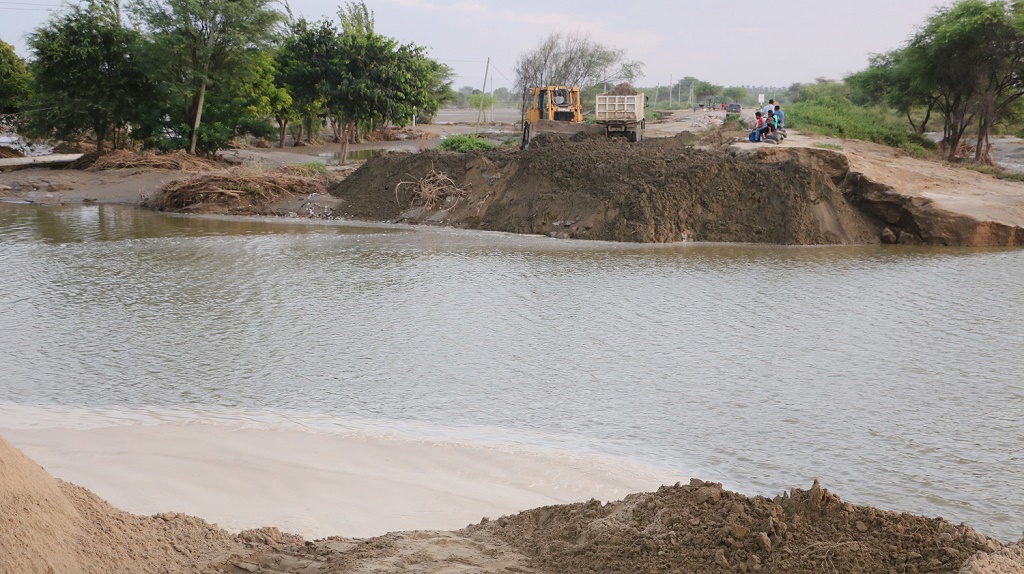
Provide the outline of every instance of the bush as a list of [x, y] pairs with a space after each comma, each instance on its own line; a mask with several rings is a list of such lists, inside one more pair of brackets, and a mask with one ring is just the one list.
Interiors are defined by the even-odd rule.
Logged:
[[476, 135], [469, 135], [457, 134], [455, 135], [450, 135], [439, 144], [438, 149], [445, 151], [452, 151], [461, 153], [465, 153], [471, 151], [483, 150], [484, 151], [494, 149], [495, 145], [489, 141], [483, 139]]

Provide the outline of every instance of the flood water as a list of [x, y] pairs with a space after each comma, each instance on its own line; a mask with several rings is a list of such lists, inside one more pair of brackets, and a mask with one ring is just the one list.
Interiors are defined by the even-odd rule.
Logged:
[[422, 436], [562, 448], [629, 459], [716, 481], [746, 494], [776, 495], [793, 486], [807, 488], [815, 478], [848, 501], [961, 521], [1007, 541], [1020, 538], [1024, 520], [1024, 251], [880, 247], [803, 248], [737, 245], [624, 245], [438, 229], [170, 216], [111, 206], [63, 208], [0, 204], [0, 412], [36, 411], [39, 425], [109, 425], [176, 420], [211, 420], [271, 428], [299, 426], [319, 433], [382, 428]]

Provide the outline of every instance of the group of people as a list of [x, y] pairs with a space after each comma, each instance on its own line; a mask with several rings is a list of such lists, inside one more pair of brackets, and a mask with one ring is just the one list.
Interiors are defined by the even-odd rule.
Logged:
[[749, 136], [749, 141], [754, 142], [764, 142], [769, 141], [779, 144], [786, 137], [785, 124], [785, 115], [780, 106], [776, 103], [774, 99], [769, 99], [768, 104], [766, 104], [762, 110], [755, 112], [755, 125], [753, 130]]

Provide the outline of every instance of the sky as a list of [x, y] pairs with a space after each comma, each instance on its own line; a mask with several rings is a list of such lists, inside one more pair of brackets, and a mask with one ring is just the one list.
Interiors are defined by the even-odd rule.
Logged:
[[[485, 88], [486, 61], [492, 60], [485, 89], [513, 86], [515, 62], [553, 32], [588, 34], [596, 42], [625, 50], [627, 59], [644, 62], [644, 77], [635, 84], [645, 87], [665, 85], [688, 75], [723, 86], [786, 86], [813, 81], [818, 78], [838, 79], [867, 67], [869, 55], [899, 48], [937, 9], [949, 5], [951, 0], [861, 0], [855, 3], [837, 0], [736, 0], [732, 1], [656, 0], [639, 1], [583, 0], [365, 0], [374, 13], [377, 31], [403, 42], [427, 46], [430, 56], [454, 68], [456, 87]], [[0, 0], [0, 39], [12, 45], [21, 57], [31, 56], [24, 37], [65, 5], [64, 0]], [[293, 13], [314, 21], [324, 16], [335, 19], [340, 0], [288, 0]]]

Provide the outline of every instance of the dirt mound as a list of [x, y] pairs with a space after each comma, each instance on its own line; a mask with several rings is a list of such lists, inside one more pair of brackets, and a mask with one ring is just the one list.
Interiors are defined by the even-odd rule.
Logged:
[[0, 159], [14, 158], [18, 158], [25, 157], [23, 153], [15, 149], [8, 146], [0, 146]]
[[229, 534], [199, 519], [172, 513], [151, 517], [136, 516], [117, 510], [85, 489], [55, 479], [0, 437], [0, 506], [3, 518], [0, 522], [0, 572], [14, 574], [55, 572], [70, 573], [145, 572], [183, 573], [199, 571], [213, 559], [244, 550], [244, 545]]
[[965, 563], [958, 574], [1019, 574], [1024, 572], [1024, 541], [1019, 543], [1007, 546], [996, 552], [989, 554], [982, 553], [977, 554]]
[[[763, 161], [755, 156], [741, 158], [731, 154], [706, 152], [687, 145], [684, 138], [651, 139], [634, 145], [617, 138], [580, 138], [576, 141], [551, 137], [524, 151], [506, 149], [460, 154], [433, 151], [416, 154], [389, 154], [371, 159], [347, 179], [333, 188], [331, 193], [344, 200], [343, 212], [356, 219], [441, 223], [463, 227], [571, 238], [644, 242], [704, 241], [758, 242], [789, 244], [877, 243], [880, 230], [850, 207], [826, 173], [795, 161]], [[434, 169], [441, 172], [469, 195], [461, 202], [428, 209], [403, 190], [402, 182], [418, 182]]]
[[809, 491], [795, 490], [774, 499], [745, 496], [722, 489], [721, 485], [695, 480], [685, 486], [663, 487], [655, 493], [634, 494], [619, 502], [602, 504], [598, 501], [541, 508], [467, 528], [467, 533], [487, 532], [508, 543], [530, 558], [530, 564], [542, 571], [624, 573], [702, 572], [707, 573], [757, 572], [814, 573], [957, 572], [963, 563], [977, 552], [992, 552], [1002, 546], [964, 525], [955, 526], [939, 518], [931, 519], [847, 504], [815, 483]]
[[640, 91], [635, 89], [632, 85], [627, 82], [623, 82], [614, 87], [611, 91], [607, 92], [606, 95], [636, 95], [641, 93]]

